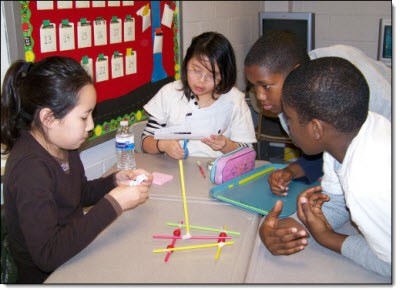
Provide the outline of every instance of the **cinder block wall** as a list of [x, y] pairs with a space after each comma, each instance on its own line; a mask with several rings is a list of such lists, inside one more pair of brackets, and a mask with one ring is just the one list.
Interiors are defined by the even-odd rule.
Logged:
[[264, 1], [264, 11], [297, 12], [315, 12], [315, 47], [318, 48], [340, 43], [350, 45], [360, 49], [373, 59], [377, 59], [379, 35], [379, 24], [380, 18], [392, 18], [392, 1]]
[[216, 31], [226, 36], [231, 43], [235, 51], [238, 76], [237, 85], [240, 90], [245, 90], [245, 82], [243, 74], [243, 67], [244, 59], [251, 46], [257, 39], [259, 35], [258, 22], [258, 12], [263, 10], [264, 1], [182, 1], [182, 8], [183, 56], [190, 44], [193, 37], [207, 31]]

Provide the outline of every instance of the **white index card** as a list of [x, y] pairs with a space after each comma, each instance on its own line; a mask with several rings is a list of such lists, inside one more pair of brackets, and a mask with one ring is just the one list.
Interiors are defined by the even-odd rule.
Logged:
[[81, 65], [93, 80], [94, 75], [93, 77], [93, 60], [92, 58], [88, 58], [86, 63], [84, 63], [82, 59], [81, 64]]
[[53, 1], [39, 1], [41, 0], [37, 1], [37, 10], [52, 10], [53, 8]]
[[135, 39], [135, 19], [133, 18], [129, 19], [125, 19], [124, 24], [124, 42], [130, 41], [134, 41]]
[[110, 24], [110, 44], [123, 42], [122, 41], [122, 23], [121, 19], [117, 18], [116, 21], [111, 21]]
[[123, 61], [124, 59], [122, 55], [118, 55], [116, 56], [114, 55], [111, 60], [112, 77], [113, 79], [115, 78], [122, 77], [123, 75]]
[[56, 32], [55, 25], [56, 24], [52, 23], [48, 26], [44, 27], [41, 24], [40, 33], [40, 40], [41, 52], [43, 53], [48, 52], [52, 52], [56, 51]]
[[90, 1], [75, 1], [75, 7], [78, 8], [89, 8], [90, 6]]
[[97, 57], [96, 64], [96, 82], [100, 82], [105, 81], [109, 79], [108, 64], [108, 57], [104, 56], [104, 58], [105, 59], [101, 60], [98, 58]]
[[100, 7], [105, 7], [105, 1], [92, 1], [92, 6], [93, 8]]
[[164, 4], [164, 9], [162, 18], [161, 23], [166, 26], [170, 28], [171, 28], [172, 23], [173, 19], [174, 11], [166, 4]]
[[79, 20], [77, 27], [77, 32], [78, 48], [84, 48], [91, 47], [92, 45], [92, 29], [91, 24], [90, 22], [82, 23]]
[[160, 35], [155, 34], [154, 39], [153, 50], [153, 54], [160, 53], [162, 52], [163, 38], [163, 34], [158, 34]]
[[125, 63], [126, 61], [125, 67], [125, 71], [126, 75], [134, 74], [137, 73], [137, 64], [136, 51], [132, 51], [131, 55], [126, 55], [125, 58]]
[[98, 19], [100, 20], [96, 20], [93, 22], [94, 34], [94, 45], [97, 46], [102, 45], [106, 45], [107, 43], [107, 36], [106, 23], [104, 19]]
[[120, 5], [120, 1], [108, 1], [108, 7], [119, 7]]
[[74, 1], [57, 1], [57, 8], [60, 9], [69, 9], [73, 8], [73, 4], [72, 2]]
[[69, 22], [69, 26], [63, 26], [62, 22], [59, 26], [59, 41], [60, 51], [72, 50], [75, 49], [75, 44], [74, 27], [74, 23]]

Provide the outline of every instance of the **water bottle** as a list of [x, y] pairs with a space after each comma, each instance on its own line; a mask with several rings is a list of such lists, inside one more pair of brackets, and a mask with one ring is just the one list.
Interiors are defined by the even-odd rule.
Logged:
[[129, 129], [128, 121], [124, 120], [120, 122], [120, 127], [117, 131], [116, 136], [116, 146], [117, 166], [118, 170], [136, 169], [135, 153], [134, 152], [135, 147], [134, 140], [134, 136], [133, 132]]

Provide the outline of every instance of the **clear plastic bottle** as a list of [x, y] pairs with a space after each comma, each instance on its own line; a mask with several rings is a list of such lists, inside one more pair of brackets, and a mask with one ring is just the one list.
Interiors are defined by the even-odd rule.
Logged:
[[124, 120], [120, 122], [120, 127], [117, 131], [116, 136], [116, 150], [117, 164], [118, 170], [136, 169], [135, 153], [134, 150], [135, 150], [134, 135], [129, 126], [128, 121]]

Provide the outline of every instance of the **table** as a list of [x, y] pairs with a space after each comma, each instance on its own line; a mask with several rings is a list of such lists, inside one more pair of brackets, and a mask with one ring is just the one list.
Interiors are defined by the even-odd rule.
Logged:
[[[335, 283], [348, 284], [387, 283], [391, 283], [391, 279], [383, 277], [373, 272], [368, 271], [341, 255], [320, 245], [311, 237], [308, 240], [308, 246], [301, 252], [287, 256], [274, 256], [266, 250], [259, 237], [256, 238], [247, 276], [246, 275], [245, 283], [269, 283], [274, 284], [283, 283], [288, 284], [292, 283], [301, 284], [331, 284]], [[349, 222], [337, 230], [344, 234], [355, 234], [356, 230]]]
[[[340, 283], [390, 283], [390, 279], [383, 278], [358, 266], [344, 257], [320, 246], [311, 239], [309, 246], [303, 251], [294, 255], [278, 257], [272, 256], [262, 244], [258, 235], [258, 228], [262, 220], [261, 216], [231, 205], [216, 200], [209, 196], [209, 189], [214, 186], [209, 180], [202, 177], [196, 163], [199, 159], [208, 176], [209, 172], [204, 166], [211, 159], [189, 157], [183, 164], [185, 179], [189, 224], [210, 227], [221, 228], [227, 224], [228, 230], [240, 232], [240, 236], [233, 236], [234, 245], [223, 247], [219, 259], [215, 260], [216, 248], [179, 251], [172, 253], [168, 262], [164, 262], [165, 253], [152, 253], [153, 249], [166, 248], [171, 240], [153, 239], [152, 235], [171, 235], [175, 227], [167, 226], [167, 222], [178, 222], [185, 219], [182, 199], [178, 161], [172, 159], [164, 155], [154, 155], [139, 153], [136, 156], [137, 167], [147, 169], [150, 173], [155, 171], [173, 175], [173, 180], [161, 186], [152, 185], [148, 202], [132, 210], [126, 211], [100, 234], [91, 244], [52, 273], [45, 283], [128, 283], [133, 284], [156, 283]], [[201, 242], [192, 240], [181, 241], [176, 246], [210, 243], [210, 241]], [[217, 235], [219, 234], [190, 229], [191, 235]], [[264, 165], [267, 161], [256, 161], [256, 167]], [[184, 227], [181, 234], [185, 234]]]
[[[175, 227], [166, 226], [166, 222], [178, 223], [185, 220], [182, 200], [179, 169], [178, 161], [163, 155], [153, 155], [138, 153], [136, 157], [137, 167], [146, 169], [150, 172], [156, 171], [173, 175], [173, 180], [161, 186], [153, 185], [149, 200], [144, 204], [134, 209], [125, 212], [107, 228], [86, 248], [59, 268], [47, 279], [45, 283], [243, 283], [245, 278], [259, 222], [259, 216], [228, 204], [222, 203], [209, 197], [208, 190], [213, 186], [208, 177], [204, 180], [195, 161], [200, 160], [204, 169], [209, 158], [195, 158], [191, 157], [183, 161], [185, 180], [189, 224], [208, 227], [221, 228], [226, 224], [229, 230], [240, 232], [240, 236], [236, 236], [232, 239], [233, 245], [223, 247], [219, 259], [215, 259], [217, 248], [212, 248], [174, 252], [167, 263], [164, 262], [165, 253], [152, 253], [153, 249], [166, 248], [171, 240], [152, 239], [152, 235], [171, 235]], [[212, 241], [191, 241], [179, 241], [176, 246], [205, 244]], [[191, 235], [218, 235], [218, 233], [213, 233], [191, 229]], [[261, 165], [267, 163], [259, 161], [256, 165]], [[184, 227], [181, 234], [185, 234]]]

